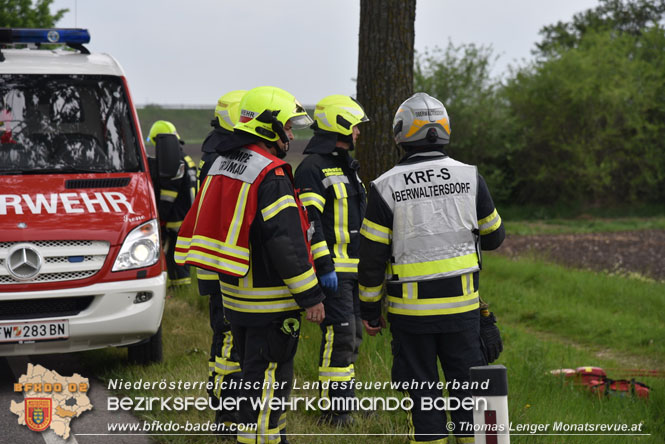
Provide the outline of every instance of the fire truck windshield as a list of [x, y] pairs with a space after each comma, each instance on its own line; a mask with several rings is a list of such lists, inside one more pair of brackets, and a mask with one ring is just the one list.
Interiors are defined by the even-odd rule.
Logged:
[[139, 171], [141, 167], [139, 142], [131, 117], [129, 105], [121, 79], [113, 76], [87, 75], [0, 74], [0, 174], [78, 173], [83, 172], [126, 172]]

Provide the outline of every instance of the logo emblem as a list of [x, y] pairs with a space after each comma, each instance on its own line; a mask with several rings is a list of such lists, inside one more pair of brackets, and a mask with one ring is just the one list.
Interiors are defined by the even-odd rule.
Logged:
[[25, 398], [25, 422], [29, 429], [35, 431], [40, 432], [46, 430], [50, 425], [52, 418], [52, 398]]
[[60, 36], [58, 32], [54, 30], [50, 30], [47, 35], [47, 38], [49, 42], [54, 43], [58, 42], [60, 38]]
[[37, 250], [32, 246], [28, 244], [18, 244], [9, 250], [6, 261], [6, 265], [9, 272], [15, 279], [23, 281], [32, 279], [38, 274], [41, 269], [43, 263], [43, 259]]

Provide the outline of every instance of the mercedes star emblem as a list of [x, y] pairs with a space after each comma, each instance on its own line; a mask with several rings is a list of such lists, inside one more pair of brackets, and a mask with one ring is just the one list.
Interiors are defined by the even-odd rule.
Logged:
[[11, 248], [8, 252], [6, 263], [7, 268], [9, 272], [15, 279], [23, 281], [32, 279], [38, 274], [41, 269], [43, 262], [42, 256], [38, 252], [35, 247], [29, 244], [18, 244]]

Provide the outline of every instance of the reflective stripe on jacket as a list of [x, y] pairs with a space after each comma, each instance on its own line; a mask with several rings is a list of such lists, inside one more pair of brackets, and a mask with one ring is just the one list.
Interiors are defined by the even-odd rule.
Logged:
[[[375, 180], [373, 184], [393, 214], [392, 236], [391, 241], [393, 259], [391, 269], [396, 281], [407, 282], [457, 276], [479, 270], [477, 243], [478, 223], [476, 212], [477, 176], [476, 167], [446, 157], [414, 164], [398, 165]], [[368, 222], [363, 227], [362, 232], [375, 237], [381, 237], [381, 228]]]
[[505, 238], [505, 231], [484, 179], [476, 173], [476, 168], [448, 158], [442, 150], [434, 149], [426, 152], [410, 152], [392, 169], [373, 182], [369, 195], [368, 207], [361, 231], [359, 275], [360, 308], [363, 319], [374, 320], [381, 315], [382, 299], [386, 297], [389, 318], [392, 323], [410, 331], [423, 333], [460, 331], [478, 325], [480, 249], [496, 249]]
[[302, 191], [301, 197], [315, 228], [313, 240], [314, 259], [319, 272], [324, 273], [334, 270], [338, 273], [346, 273], [353, 278], [357, 277], [359, 237], [359, 233], [366, 206], [366, 190], [355, 169], [350, 165], [354, 162], [346, 150], [338, 149], [331, 153], [319, 154], [309, 154], [301, 163], [295, 173], [296, 186]]
[[[309, 224], [303, 206], [294, 194], [289, 165], [254, 145], [250, 145], [219, 156], [212, 165], [194, 205], [182, 225], [176, 248], [176, 261], [219, 273], [224, 304], [231, 321], [239, 315], [273, 314], [300, 309], [302, 300], [319, 299], [323, 298], [317, 283], [306, 233]], [[261, 194], [259, 190], [264, 188], [276, 191]], [[269, 184], [282, 184], [274, 187], [265, 188]], [[258, 229], [252, 234], [254, 225]], [[281, 253], [284, 257], [276, 258]], [[259, 260], [253, 259], [258, 254]]]
[[[257, 146], [248, 146], [232, 152], [225, 156], [218, 157], [212, 165], [195, 204], [196, 211], [188, 213], [177, 240], [175, 258], [180, 265], [185, 263], [213, 271], [239, 277], [245, 276], [249, 268], [249, 231], [257, 211], [257, 194], [259, 185], [267, 173], [276, 168], [286, 165], [283, 161], [265, 156]], [[210, 199], [205, 198], [209, 193]]]

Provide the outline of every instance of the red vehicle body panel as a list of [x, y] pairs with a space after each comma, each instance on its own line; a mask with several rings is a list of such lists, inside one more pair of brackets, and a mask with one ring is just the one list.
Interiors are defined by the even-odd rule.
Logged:
[[[47, 290], [51, 288], [76, 287], [104, 282], [133, 279], [137, 278], [137, 270], [110, 272], [118, 251], [128, 233], [137, 226], [156, 217], [156, 212], [151, 181], [147, 172], [135, 173], [89, 174], [74, 175], [70, 174], [22, 175], [5, 176], [1, 178], [2, 186], [0, 193], [0, 242], [59, 240], [102, 240], [110, 243], [110, 250], [103, 268], [96, 274], [89, 278], [71, 281], [48, 283], [20, 283], [3, 286], [3, 291], [24, 291], [31, 289]], [[66, 181], [85, 179], [107, 179], [111, 178], [129, 178], [129, 183], [126, 187], [102, 188], [65, 189]], [[157, 276], [163, 269], [163, 259], [155, 265], [148, 268], [144, 277]], [[19, 229], [19, 223], [26, 228]], [[87, 195], [88, 202], [82, 195]]]
[[[141, 161], [145, 168], [144, 172], [126, 173], [47, 174], [5, 175], [0, 178], [0, 242], [60, 240], [89, 240], [106, 241], [110, 243], [110, 250], [103, 268], [96, 274], [88, 278], [70, 281], [45, 283], [20, 283], [2, 286], [5, 292], [80, 287], [102, 282], [118, 281], [157, 276], [165, 269], [165, 260], [162, 252], [160, 261], [146, 269], [111, 272], [112, 267], [122, 243], [129, 232], [141, 224], [158, 217], [152, 182], [148, 173], [146, 153], [138, 120], [126, 79], [121, 77], [131, 111], [131, 115], [141, 149]], [[130, 178], [129, 184], [123, 187], [66, 189], [66, 181], [93, 179], [113, 179]], [[90, 211], [80, 194], [86, 194], [91, 201], [99, 201], [97, 193], [101, 193], [101, 198], [107, 206], [97, 202], [91, 204], [94, 212]], [[26, 224], [26, 228], [18, 229], [20, 223]], [[21, 209], [17, 211], [17, 198]]]

